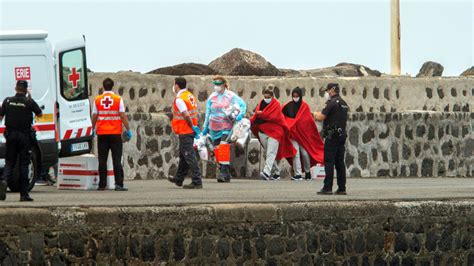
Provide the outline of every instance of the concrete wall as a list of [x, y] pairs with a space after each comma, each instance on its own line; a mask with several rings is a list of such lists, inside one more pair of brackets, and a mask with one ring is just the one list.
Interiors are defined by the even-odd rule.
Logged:
[[[288, 79], [278, 78], [245, 78], [233, 77], [230, 86], [247, 101], [250, 109], [254, 108], [261, 97], [261, 90], [270, 83], [279, 88], [279, 97], [282, 102], [289, 100], [290, 89], [297, 86], [308, 88], [306, 92], [314, 97], [305, 97], [315, 111], [320, 109], [324, 101], [318, 91], [331, 81], [339, 82], [346, 94], [345, 98], [352, 107], [348, 125], [348, 136], [346, 162], [349, 176], [356, 177], [391, 176], [395, 177], [416, 176], [474, 176], [474, 112], [474, 79], [462, 78], [440, 78], [430, 79], [396, 78], [319, 79], [303, 78]], [[124, 161], [126, 177], [130, 179], [148, 179], [163, 178], [175, 172], [177, 167], [177, 139], [171, 131], [169, 119], [173, 96], [171, 88], [174, 78], [169, 76], [124, 73], [120, 74], [92, 74], [90, 78], [90, 93], [93, 98], [99, 91], [101, 80], [110, 75], [116, 82], [116, 90], [124, 97], [135, 136], [130, 143], [125, 144]], [[261, 167], [262, 155], [258, 141], [254, 139], [245, 150], [233, 150], [233, 173], [234, 177], [250, 177], [257, 178]], [[188, 77], [190, 86], [199, 100], [201, 115], [211, 88], [208, 83], [211, 77]], [[214, 177], [216, 170], [214, 163], [202, 163], [203, 172], [208, 177]], [[283, 177], [289, 177], [290, 168], [286, 161], [281, 163], [283, 170]], [[436, 111], [412, 111], [426, 109]]]
[[0, 265], [159, 265], [163, 263], [186, 265], [393, 265], [452, 265], [469, 266], [474, 265], [474, 205], [472, 201], [455, 202], [445, 201], [441, 202], [340, 202], [333, 202], [278, 204], [236, 204], [202, 205], [183, 207], [153, 207], [67, 208], [0, 208]]

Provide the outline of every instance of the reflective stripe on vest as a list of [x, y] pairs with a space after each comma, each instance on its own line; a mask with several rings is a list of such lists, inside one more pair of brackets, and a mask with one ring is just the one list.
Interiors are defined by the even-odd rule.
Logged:
[[119, 112], [120, 108], [121, 97], [118, 95], [110, 93], [104, 93], [104, 94], [97, 96], [95, 100], [95, 104], [97, 111], [98, 118], [96, 125], [96, 134], [101, 135], [122, 134], [122, 124], [121, 117]]
[[[180, 120], [185, 120], [185, 118], [183, 114], [178, 112], [173, 112], [173, 119]], [[191, 110], [193, 111], [188, 111], [189, 115], [190, 115], [191, 119], [196, 118], [198, 117], [198, 113], [197, 110]]]
[[108, 121], [121, 120], [121, 117], [119, 116], [103, 117], [100, 117], [99, 115], [98, 120], [99, 121]]
[[119, 111], [98, 111], [98, 112], [99, 115], [104, 114], [102, 115], [114, 114], [119, 115]]
[[[173, 104], [173, 112], [172, 127], [173, 131], [177, 134], [193, 134], [194, 132], [192, 128], [188, 124], [185, 118], [176, 105], [176, 98]], [[185, 103], [189, 114], [191, 119], [194, 126], [197, 126], [197, 121], [198, 113], [196, 108], [197, 106], [195, 99], [191, 92], [185, 91], [180, 94], [179, 98], [181, 98]]]

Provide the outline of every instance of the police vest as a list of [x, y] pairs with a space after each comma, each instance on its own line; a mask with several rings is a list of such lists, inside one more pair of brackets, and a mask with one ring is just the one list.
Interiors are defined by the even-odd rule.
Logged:
[[118, 95], [110, 93], [104, 93], [104, 94], [97, 96], [95, 100], [95, 105], [97, 109], [98, 118], [96, 124], [96, 131], [97, 135], [103, 135], [122, 134], [122, 122], [119, 111], [120, 107], [121, 97]]
[[175, 133], [179, 135], [186, 134], [193, 134], [194, 132], [192, 128], [188, 124], [185, 119], [184, 115], [180, 112], [176, 104], [176, 99], [180, 98], [185, 102], [188, 111], [194, 126], [197, 126], [197, 106], [196, 102], [192, 93], [188, 91], [185, 91], [175, 98], [173, 105], [173, 111], [172, 128]]

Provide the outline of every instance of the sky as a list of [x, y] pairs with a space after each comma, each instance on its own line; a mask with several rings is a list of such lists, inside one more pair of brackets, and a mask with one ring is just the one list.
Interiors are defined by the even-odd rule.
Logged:
[[[235, 47], [257, 52], [278, 68], [311, 69], [332, 66], [342, 62], [362, 64], [385, 73], [390, 73], [390, 0], [357, 1], [353, 0], [313, 1], [272, 1], [268, 0], [252, 1], [199, 1], [195, 0], [181, 1], [75, 1], [71, 0], [55, 1], [0, 0], [0, 30], [43, 29], [49, 31], [49, 40], [53, 43], [72, 37], [86, 36], [88, 68], [96, 72], [137, 71], [144, 73], [160, 67], [190, 62], [207, 64]], [[424, 61], [440, 62], [444, 67], [444, 76], [455, 76], [474, 65], [474, 0], [400, 0], [401, 26], [401, 50], [402, 74], [416, 75]]]

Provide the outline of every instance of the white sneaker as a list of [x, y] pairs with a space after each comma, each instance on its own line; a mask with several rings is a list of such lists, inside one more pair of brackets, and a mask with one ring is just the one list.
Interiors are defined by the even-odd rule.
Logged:
[[297, 176], [293, 176], [292, 175], [291, 180], [296, 181], [301, 181], [305, 179], [300, 175], [295, 175]]
[[266, 181], [272, 180], [271, 179], [271, 177], [265, 173], [264, 172], [260, 172], [260, 175], [261, 179], [262, 179]]

